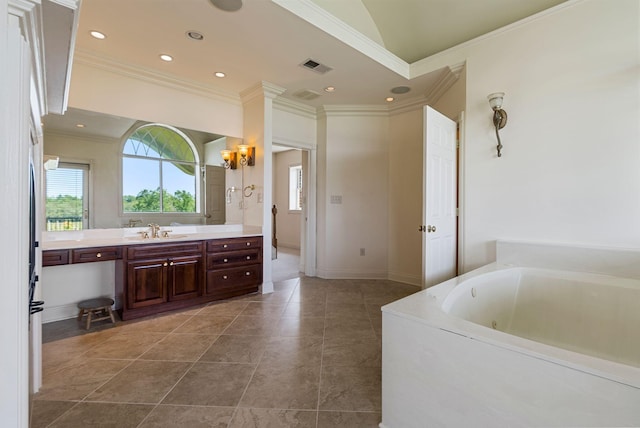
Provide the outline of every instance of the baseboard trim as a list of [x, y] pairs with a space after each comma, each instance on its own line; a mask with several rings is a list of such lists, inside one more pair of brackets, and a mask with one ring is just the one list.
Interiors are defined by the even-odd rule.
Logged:
[[377, 272], [373, 271], [337, 270], [329, 270], [317, 268], [316, 272], [316, 276], [325, 279], [387, 279], [387, 271], [381, 271]]
[[42, 312], [42, 322], [43, 324], [77, 317], [78, 313], [78, 309], [76, 304], [68, 304], [64, 305], [54, 306], [44, 308]]
[[422, 282], [421, 277], [413, 275], [402, 274], [402, 273], [389, 272], [389, 280], [403, 283], [420, 287], [422, 286]]

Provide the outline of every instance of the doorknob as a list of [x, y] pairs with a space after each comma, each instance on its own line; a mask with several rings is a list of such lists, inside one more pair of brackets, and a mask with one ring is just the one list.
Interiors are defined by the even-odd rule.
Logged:
[[426, 229], [428, 233], [435, 232], [436, 232], [436, 227], [434, 226], [429, 225], [428, 227], [427, 225], [427, 229]]
[[425, 227], [422, 225], [420, 225], [418, 230], [419, 232], [423, 232], [425, 231]]

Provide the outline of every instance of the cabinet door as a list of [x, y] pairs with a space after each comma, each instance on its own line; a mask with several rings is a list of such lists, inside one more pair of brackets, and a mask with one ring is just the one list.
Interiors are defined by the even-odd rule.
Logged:
[[170, 301], [190, 299], [201, 295], [202, 285], [203, 281], [202, 276], [202, 257], [194, 255], [193, 256], [173, 257], [169, 258], [169, 273], [170, 277], [168, 281], [168, 298]]
[[139, 308], [162, 303], [167, 301], [167, 296], [166, 292], [167, 288], [168, 263], [166, 258], [160, 259], [133, 261], [127, 263], [127, 303], [129, 309]]

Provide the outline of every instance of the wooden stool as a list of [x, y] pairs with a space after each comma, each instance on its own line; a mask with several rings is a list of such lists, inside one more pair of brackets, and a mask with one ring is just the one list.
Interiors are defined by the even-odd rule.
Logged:
[[[111, 318], [112, 323], [115, 323], [115, 319], [111, 307], [114, 303], [114, 300], [110, 298], [96, 298], [79, 302], [77, 305], [80, 310], [78, 316], [78, 321], [81, 321], [83, 316], [87, 315], [86, 327], [87, 331], [90, 327], [92, 321], [99, 321]], [[98, 318], [93, 318], [93, 316], [98, 316]]]

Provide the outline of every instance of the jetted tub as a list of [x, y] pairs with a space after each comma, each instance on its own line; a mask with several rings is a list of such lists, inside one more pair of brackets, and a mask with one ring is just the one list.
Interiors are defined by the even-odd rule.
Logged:
[[496, 262], [383, 307], [383, 378], [382, 428], [453, 426], [640, 426], [640, 268], [640, 251], [506, 242], [499, 242]]

